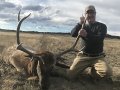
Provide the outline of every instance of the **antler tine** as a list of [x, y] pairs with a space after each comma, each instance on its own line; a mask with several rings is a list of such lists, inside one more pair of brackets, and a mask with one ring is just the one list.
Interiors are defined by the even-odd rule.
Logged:
[[[80, 37], [80, 35], [79, 33], [75, 41], [75, 42], [71, 48], [74, 49], [77, 44], [78, 41]], [[81, 29], [83, 29], [86, 22], [86, 18], [85, 17], [84, 22], [82, 25]]]
[[22, 22], [32, 14], [30, 12], [30, 14], [20, 20], [17, 27], [17, 44], [19, 45], [20, 44], [19, 33]]
[[21, 10], [20, 8], [18, 15], [18, 23], [20, 20], [20, 14]]
[[[78, 35], [75, 41], [75, 42], [72, 47], [58, 54], [57, 53], [57, 57], [59, 57], [71, 51], [81, 51], [85, 48], [84, 47], [80, 50], [76, 50], [75, 47], [77, 44], [80, 37], [80, 35]], [[82, 25], [81, 29], [83, 29], [86, 22], [86, 18], [85, 17], [84, 22]]]

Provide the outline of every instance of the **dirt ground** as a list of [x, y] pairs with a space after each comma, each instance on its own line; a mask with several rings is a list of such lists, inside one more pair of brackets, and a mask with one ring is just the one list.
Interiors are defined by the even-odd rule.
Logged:
[[[63, 79], [65, 78], [57, 77], [51, 77], [50, 80], [50, 85], [49, 90], [120, 90], [120, 47], [120, 40], [113, 38], [115, 39], [106, 38], [105, 41], [104, 49], [106, 54], [106, 58], [109, 64], [112, 68], [113, 72], [113, 74], [112, 78], [113, 82], [112, 84], [106, 81], [102, 80], [99, 81], [95, 83], [96, 82], [92, 82], [92, 81], [90, 78], [86, 77], [79, 78], [78, 80], [74, 81], [70, 81]], [[5, 63], [3, 59], [2, 58], [2, 53], [6, 48], [15, 44], [16, 44], [16, 39], [15, 32], [0, 32], [0, 72], [0, 90], [39, 90], [39, 88], [37, 82], [34, 81], [30, 82], [26, 80], [27, 79], [18, 74], [16, 74], [16, 70], [13, 66], [8, 63]], [[20, 33], [21, 41], [29, 46], [34, 48], [36, 50], [45, 49], [54, 53], [57, 53], [69, 48], [72, 46], [75, 40], [76, 39], [70, 36], [71, 35], [55, 34], [36, 34], [24, 33]], [[71, 52], [63, 56], [66, 60], [65, 59], [66, 64], [71, 65], [72, 62], [76, 55], [75, 51], [74, 53]], [[78, 44], [76, 48], [79, 49], [79, 43], [81, 42], [78, 42]]]

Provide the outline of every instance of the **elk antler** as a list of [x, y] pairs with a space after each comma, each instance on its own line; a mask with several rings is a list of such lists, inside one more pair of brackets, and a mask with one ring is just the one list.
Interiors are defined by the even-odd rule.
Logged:
[[19, 10], [18, 16], [18, 20], [19, 22], [17, 26], [17, 34], [16, 32], [17, 40], [17, 45], [18, 43], [17, 49], [22, 51], [30, 55], [30, 56], [37, 57], [35, 54], [26, 49], [22, 46], [22, 43], [20, 43], [19, 34], [20, 29], [22, 22], [30, 16], [30, 14], [24, 17], [20, 20], [20, 12]]
[[[84, 45], [80, 50], [76, 50], [75, 47], [76, 46], [78, 41], [80, 37], [80, 35], [79, 33], [75, 41], [75, 42], [72, 47], [58, 54], [57, 57], [59, 57], [67, 53], [67, 52], [74, 51], [82, 51], [85, 47]], [[82, 25], [81, 29], [83, 29], [86, 22], [86, 18], [85, 17], [84, 22]]]

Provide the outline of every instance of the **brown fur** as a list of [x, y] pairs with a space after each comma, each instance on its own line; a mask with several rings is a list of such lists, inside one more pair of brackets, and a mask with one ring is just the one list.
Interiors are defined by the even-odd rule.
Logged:
[[12, 46], [8, 48], [5, 51], [4, 49], [3, 56], [3, 60], [8, 63], [13, 65], [16, 69], [19, 72], [27, 76], [28, 77], [34, 76], [38, 76], [39, 80], [39, 82], [40, 86], [42, 82], [45, 82], [41, 80], [43, 80], [47, 77], [45, 77], [47, 74], [48, 76], [51, 70], [54, 66], [55, 64], [55, 60], [56, 62], [54, 54], [51, 54], [53, 53], [47, 51], [43, 51], [39, 52], [40, 51], [34, 52], [36, 55], [41, 57], [42, 59], [43, 60], [36, 58], [31, 59], [33, 58], [31, 57], [27, 54], [21, 51], [16, 49], [16, 45], [15, 45], [13, 46]]

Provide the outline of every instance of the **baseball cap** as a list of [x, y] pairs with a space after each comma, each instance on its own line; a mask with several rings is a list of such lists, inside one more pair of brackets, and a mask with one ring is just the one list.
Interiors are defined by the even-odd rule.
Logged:
[[91, 10], [92, 11], [96, 12], [96, 10], [94, 6], [92, 5], [90, 5], [85, 8], [85, 12], [87, 12]]

